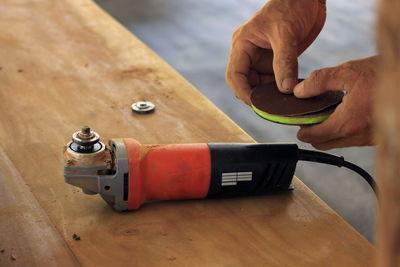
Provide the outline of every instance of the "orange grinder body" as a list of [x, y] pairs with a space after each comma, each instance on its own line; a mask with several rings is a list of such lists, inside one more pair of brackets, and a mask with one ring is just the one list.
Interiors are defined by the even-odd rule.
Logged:
[[125, 144], [129, 160], [129, 182], [128, 205], [129, 210], [137, 209], [146, 201], [181, 199], [199, 199], [207, 197], [210, 184], [211, 170], [211, 165], [210, 150], [207, 144], [183, 144], [161, 145], [142, 145], [134, 139], [124, 139]]

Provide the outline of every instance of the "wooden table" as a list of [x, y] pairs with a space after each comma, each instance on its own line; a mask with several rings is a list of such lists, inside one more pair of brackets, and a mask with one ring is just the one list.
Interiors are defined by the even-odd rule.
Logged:
[[[0, 4], [0, 173], [0, 249], [5, 249], [0, 255], [1, 266], [248, 266], [368, 266], [374, 262], [374, 248], [296, 178], [294, 192], [289, 194], [235, 199], [159, 202], [148, 204], [136, 212], [117, 213], [110, 209], [99, 196], [87, 196], [74, 187], [63, 182], [61, 148], [69, 141], [71, 133], [88, 123], [102, 135], [104, 142], [110, 138], [133, 137], [143, 143], [228, 142], [255, 142], [251, 138], [146, 46], [92, 2], [88, 0], [2, 0]], [[131, 103], [143, 99], [153, 101], [158, 108], [154, 114], [144, 116], [132, 114], [130, 108]], [[74, 232], [81, 236], [80, 242], [72, 239]]]

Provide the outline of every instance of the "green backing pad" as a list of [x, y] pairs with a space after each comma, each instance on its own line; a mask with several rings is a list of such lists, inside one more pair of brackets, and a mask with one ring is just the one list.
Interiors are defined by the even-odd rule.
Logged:
[[300, 117], [288, 117], [284, 116], [272, 115], [258, 109], [254, 106], [252, 104], [252, 109], [254, 110], [256, 114], [265, 119], [274, 122], [287, 125], [298, 125], [296, 126], [305, 125], [311, 125], [320, 123], [327, 119], [334, 110], [335, 109], [333, 109], [329, 111], [317, 114], [316, 113], [313, 117], [312, 115]]

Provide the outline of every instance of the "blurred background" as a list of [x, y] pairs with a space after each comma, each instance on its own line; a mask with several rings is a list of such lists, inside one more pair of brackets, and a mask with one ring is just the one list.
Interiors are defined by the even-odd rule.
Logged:
[[[312, 148], [296, 139], [298, 127], [278, 125], [259, 118], [250, 108], [236, 99], [225, 81], [225, 70], [233, 31], [267, 2], [263, 0], [138, 0], [95, 0], [98, 4], [137, 36], [171, 65], [258, 142], [297, 142], [301, 148]], [[307, 77], [313, 70], [337, 65], [349, 60], [375, 55], [374, 34], [375, 2], [371, 0], [337, 0], [327, 1], [328, 9], [327, 23], [315, 43], [299, 58], [300, 77]], [[374, 231], [376, 199], [371, 189], [359, 176], [343, 168], [306, 163], [300, 163], [295, 174], [322, 199], [370, 241], [374, 242]], [[331, 149], [331, 153], [342, 155], [349, 161], [356, 163], [372, 174], [374, 173], [374, 148], [362, 148]]]

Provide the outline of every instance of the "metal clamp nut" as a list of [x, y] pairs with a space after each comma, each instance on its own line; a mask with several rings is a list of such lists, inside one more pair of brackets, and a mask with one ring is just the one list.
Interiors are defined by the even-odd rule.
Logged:
[[133, 112], [140, 114], [146, 114], [154, 111], [155, 107], [155, 106], [152, 102], [148, 101], [141, 101], [133, 103], [131, 107]]
[[85, 126], [79, 131], [75, 132], [72, 136], [72, 141], [73, 141], [70, 146], [71, 149], [76, 152], [80, 152], [89, 153], [94, 152], [100, 150], [102, 146], [100, 144], [100, 138], [99, 134], [93, 131], [91, 131], [90, 127], [86, 126]]

